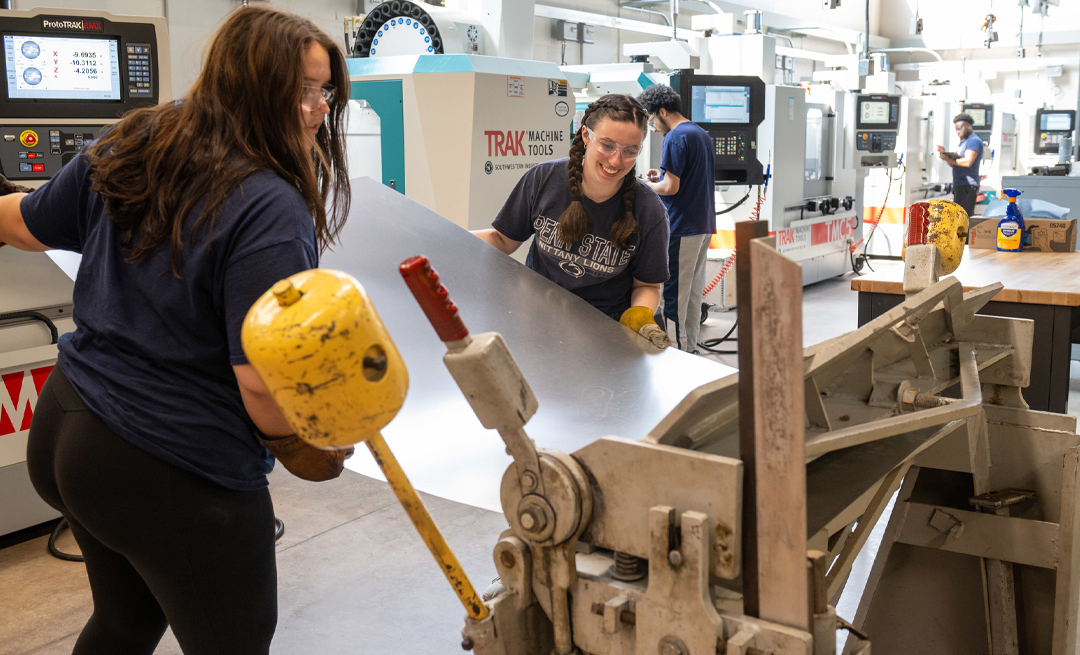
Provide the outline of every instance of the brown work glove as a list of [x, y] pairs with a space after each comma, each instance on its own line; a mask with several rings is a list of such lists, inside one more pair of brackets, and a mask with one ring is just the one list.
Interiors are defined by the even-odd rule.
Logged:
[[24, 193], [28, 193], [32, 191], [32, 188], [17, 184], [12, 182], [2, 175], [0, 175], [0, 196], [18, 192]]
[[647, 339], [656, 347], [662, 350], [670, 346], [670, 340], [666, 333], [656, 324], [652, 309], [642, 306], [632, 306], [621, 315], [620, 323]]
[[307, 443], [295, 435], [268, 438], [260, 436], [259, 440], [282, 465], [294, 475], [302, 479], [316, 482], [338, 478], [344, 467], [344, 460], [353, 454], [354, 450], [351, 446], [347, 449], [322, 450]]

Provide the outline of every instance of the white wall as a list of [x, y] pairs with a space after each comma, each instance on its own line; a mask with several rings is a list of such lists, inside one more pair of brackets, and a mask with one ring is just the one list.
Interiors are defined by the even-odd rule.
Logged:
[[[898, 42], [893, 45], [922, 45], [936, 49], [980, 48], [986, 35], [980, 30], [986, 16], [991, 13], [998, 17], [995, 25], [999, 40], [993, 47], [1015, 48], [1019, 41], [1018, 35], [1021, 29], [1021, 15], [1023, 20], [1024, 46], [1030, 48], [1028, 55], [1033, 56], [1038, 34], [1042, 30], [1044, 44], [1068, 42], [1076, 44], [1080, 22], [1080, 3], [1066, 0], [1058, 6], [1051, 6], [1047, 17], [1032, 14], [1030, 7], [1019, 7], [1015, 1], [967, 0], [960, 2], [917, 0], [891, 0], [882, 4], [881, 36]], [[911, 33], [911, 21], [917, 9], [925, 28], [921, 37]]]

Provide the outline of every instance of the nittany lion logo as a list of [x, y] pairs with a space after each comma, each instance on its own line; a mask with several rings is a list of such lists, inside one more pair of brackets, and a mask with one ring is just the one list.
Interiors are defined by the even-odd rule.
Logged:
[[569, 261], [561, 261], [559, 267], [566, 273], [575, 278], [581, 278], [585, 272], [583, 268], [577, 264]]

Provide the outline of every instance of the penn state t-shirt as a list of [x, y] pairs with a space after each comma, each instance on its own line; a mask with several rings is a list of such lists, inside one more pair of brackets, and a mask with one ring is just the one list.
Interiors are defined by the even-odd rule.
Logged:
[[83, 253], [74, 289], [74, 331], [60, 338], [58, 364], [87, 405], [117, 434], [136, 446], [176, 466], [235, 490], [263, 488], [274, 460], [256, 439], [258, 432], [244, 408], [232, 365], [247, 363], [240, 342], [241, 324], [253, 302], [277, 281], [319, 264], [313, 220], [300, 191], [268, 170], [251, 175], [221, 204], [212, 230], [193, 240], [190, 229], [201, 207], [197, 206], [184, 222], [185, 257], [179, 278], [172, 273], [168, 245], [130, 264], [122, 233], [106, 215], [102, 197], [90, 190], [90, 166], [82, 154], [65, 166], [53, 179], [21, 200], [21, 212], [31, 233], [46, 246]]
[[577, 295], [616, 320], [630, 307], [631, 289], [635, 278], [646, 283], [663, 283], [669, 277], [667, 259], [669, 229], [665, 210], [658, 197], [649, 187], [637, 180], [634, 214], [640, 229], [621, 250], [608, 239], [611, 226], [626, 213], [622, 189], [605, 202], [596, 203], [583, 196], [581, 200], [592, 221], [592, 229], [579, 244], [570, 245], [559, 239], [556, 227], [559, 218], [572, 201], [566, 158], [534, 165], [519, 181], [492, 224], [495, 229], [512, 240], [523, 241], [535, 235], [526, 260], [526, 265], [543, 276]]

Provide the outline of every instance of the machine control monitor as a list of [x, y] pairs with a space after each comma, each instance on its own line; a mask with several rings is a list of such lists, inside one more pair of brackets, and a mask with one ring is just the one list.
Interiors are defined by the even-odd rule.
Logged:
[[765, 117], [765, 85], [759, 77], [739, 76], [698, 75], [690, 71], [684, 71], [671, 78], [671, 86], [679, 91], [684, 109], [689, 109], [689, 118], [707, 132], [713, 141], [715, 157], [715, 181], [719, 184], [761, 184], [764, 180], [764, 168], [757, 155], [757, 129]]
[[161, 97], [157, 27], [153, 22], [116, 20], [106, 16], [35, 14], [28, 12], [14, 12], [0, 17], [0, 36], [3, 42], [5, 82], [0, 93], [0, 119], [32, 116], [44, 120], [77, 116], [82, 119], [116, 119], [132, 109], [156, 105]]
[[746, 86], [729, 86], [693, 85], [692, 93], [691, 120], [698, 123], [731, 123], [748, 124], [750, 120], [750, 88]]
[[973, 120], [972, 127], [974, 133], [980, 137], [984, 143], [988, 143], [991, 137], [994, 117], [994, 104], [968, 103], [964, 103], [962, 111], [970, 116]]
[[1075, 110], [1049, 110], [1039, 109], [1036, 113], [1036, 124], [1034, 150], [1036, 154], [1056, 154], [1061, 140], [1072, 135], [1076, 127], [1075, 122], [1076, 114]]
[[168, 42], [165, 19], [154, 17], [122, 17], [104, 13], [93, 14], [80, 10], [50, 9], [0, 12], [0, 43], [2, 47], [4, 83], [0, 84], [0, 173], [12, 180], [28, 184], [49, 179], [108, 126], [133, 109], [155, 106], [161, 99], [169, 99]]
[[120, 101], [121, 95], [120, 62], [117, 39], [80, 38], [17, 34], [5, 34], [3, 38], [8, 98], [12, 100], [32, 99]]
[[992, 130], [994, 105], [990, 104], [979, 104], [965, 103], [963, 106], [963, 113], [966, 113], [973, 118], [973, 130], [977, 132], [984, 131], [988, 131]]
[[883, 130], [895, 132], [899, 129], [900, 97], [891, 95], [860, 95], [857, 99], [856, 129], [860, 131], [869, 130]]

